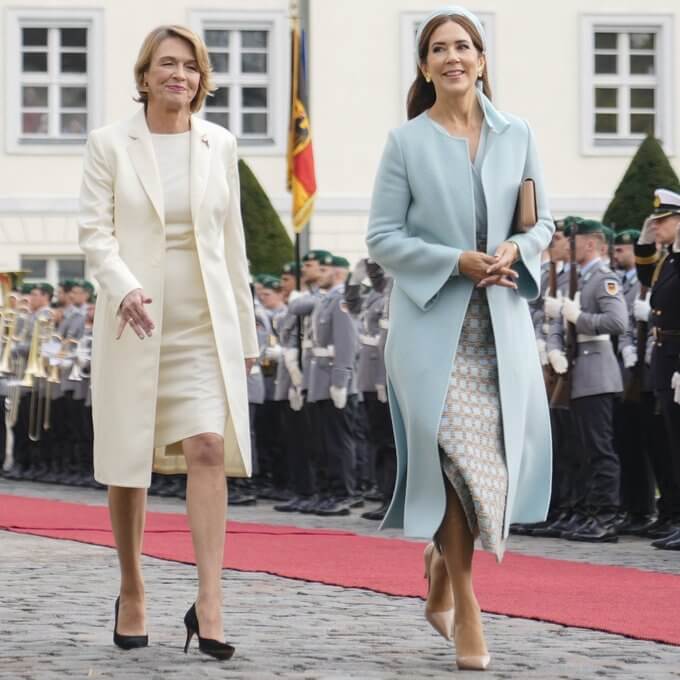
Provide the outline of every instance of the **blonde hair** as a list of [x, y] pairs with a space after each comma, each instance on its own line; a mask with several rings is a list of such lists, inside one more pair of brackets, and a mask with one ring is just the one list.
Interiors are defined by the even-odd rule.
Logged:
[[149, 96], [145, 90], [144, 81], [145, 72], [149, 70], [154, 53], [163, 40], [172, 37], [180, 38], [188, 43], [192, 47], [200, 75], [200, 80], [198, 90], [190, 106], [191, 113], [199, 111], [204, 103], [206, 97], [217, 89], [212, 78], [212, 69], [207, 48], [202, 39], [193, 31], [183, 26], [177, 25], [162, 25], [151, 31], [144, 40], [140, 49], [134, 68], [134, 74], [138, 95], [134, 100], [147, 106]]

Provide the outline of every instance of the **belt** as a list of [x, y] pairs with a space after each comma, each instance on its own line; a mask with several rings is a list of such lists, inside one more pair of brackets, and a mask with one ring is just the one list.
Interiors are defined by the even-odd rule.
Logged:
[[603, 342], [610, 341], [611, 338], [609, 334], [593, 335], [577, 334], [577, 343], [592, 342], [594, 341], [599, 342]]
[[334, 346], [331, 346], [325, 347], [313, 347], [312, 352], [315, 357], [322, 358], [334, 358]]
[[377, 347], [380, 343], [380, 335], [370, 335], [360, 334], [359, 339], [362, 345]]
[[382, 319], [382, 317], [379, 321], [379, 327], [382, 329], [388, 329], [389, 327], [389, 319]]
[[664, 329], [653, 325], [652, 330], [652, 334], [655, 340], [659, 343], [665, 340], [669, 340], [673, 338], [680, 340], [680, 329]]
[[313, 343], [311, 340], [307, 339], [302, 341], [302, 348], [305, 349], [312, 349], [313, 347]]

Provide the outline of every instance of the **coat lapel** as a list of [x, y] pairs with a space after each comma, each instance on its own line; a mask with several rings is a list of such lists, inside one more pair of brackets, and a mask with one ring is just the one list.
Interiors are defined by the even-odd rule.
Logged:
[[208, 181], [211, 152], [210, 140], [206, 128], [197, 116], [191, 116], [191, 146], [190, 177], [190, 196], [192, 220], [195, 228], [198, 222], [198, 217]]
[[156, 161], [151, 135], [146, 122], [145, 113], [142, 109], [132, 118], [128, 133], [130, 140], [128, 147], [128, 152], [136, 172], [163, 226], [165, 222], [164, 211], [163, 192], [159, 172]]

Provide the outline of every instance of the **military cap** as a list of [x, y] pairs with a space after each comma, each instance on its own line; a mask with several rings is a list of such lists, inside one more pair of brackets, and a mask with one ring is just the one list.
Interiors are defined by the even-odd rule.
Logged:
[[281, 288], [281, 283], [279, 279], [273, 276], [269, 276], [262, 281], [262, 285], [265, 289], [269, 289], [275, 291], [279, 291]]
[[580, 219], [579, 221], [574, 223], [573, 226], [574, 232], [578, 235], [585, 235], [599, 233], [605, 235], [608, 228], [598, 221], [593, 219]]
[[615, 230], [603, 224], [602, 227], [603, 234], [604, 234], [606, 239], [608, 243], [613, 243], [614, 238], [616, 233]]
[[303, 261], [315, 260], [321, 263], [329, 256], [333, 257], [330, 252], [326, 250], [320, 250], [311, 250], [302, 257]]
[[41, 291], [42, 293], [47, 295], [51, 298], [54, 293], [54, 289], [52, 285], [43, 281], [42, 283], [35, 283], [30, 285], [30, 291], [37, 289]]
[[634, 245], [637, 241], [640, 235], [640, 231], [633, 229], [626, 229], [628, 230], [623, 230], [616, 233], [614, 239], [614, 245]]
[[299, 268], [297, 262], [293, 261], [287, 263], [283, 265], [282, 270], [282, 275], [297, 275]]
[[20, 288], [20, 293], [23, 295], [28, 295], [32, 291], [35, 286], [34, 284], [30, 283], [23, 283]]
[[90, 281], [86, 280], [82, 280], [81, 283], [82, 287], [89, 292], [94, 292], [95, 289], [93, 284]]
[[573, 226], [581, 222], [583, 218], [576, 216], [569, 215], [564, 218], [563, 223], [563, 231], [566, 236], [571, 236]]
[[75, 282], [71, 279], [62, 280], [59, 284], [63, 289], [65, 292], [69, 292], [72, 288]]
[[253, 282], [262, 284], [269, 278], [271, 278], [271, 275], [266, 273], [262, 273], [255, 275], [253, 278]]
[[335, 267], [345, 268], [349, 268], [350, 266], [349, 260], [341, 256], [332, 256], [332, 265]]
[[655, 218], [662, 218], [672, 214], [680, 214], [680, 194], [673, 192], [669, 190], [660, 188], [654, 191], [654, 209], [653, 214]]

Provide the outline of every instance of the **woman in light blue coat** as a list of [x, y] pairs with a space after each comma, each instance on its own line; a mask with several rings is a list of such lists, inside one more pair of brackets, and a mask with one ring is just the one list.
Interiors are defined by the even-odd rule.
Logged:
[[[425, 616], [446, 639], [455, 639], [458, 667], [485, 669], [490, 660], [484, 639], [479, 607], [472, 586], [471, 570], [474, 538], [501, 560], [510, 522], [537, 522], [546, 518], [551, 484], [551, 444], [549, 411], [527, 302], [539, 294], [540, 254], [549, 244], [553, 231], [541, 169], [531, 131], [524, 120], [497, 111], [491, 103], [483, 30], [478, 18], [460, 7], [445, 7], [429, 15], [416, 35], [418, 74], [408, 97], [409, 122], [390, 133], [376, 180], [367, 239], [370, 256], [394, 276], [386, 357], [390, 396], [398, 454], [397, 484], [383, 527], [403, 527], [407, 536], [434, 537], [425, 554], [429, 590]], [[512, 234], [512, 222], [520, 184], [526, 177], [535, 180], [539, 221], [527, 233]]]

